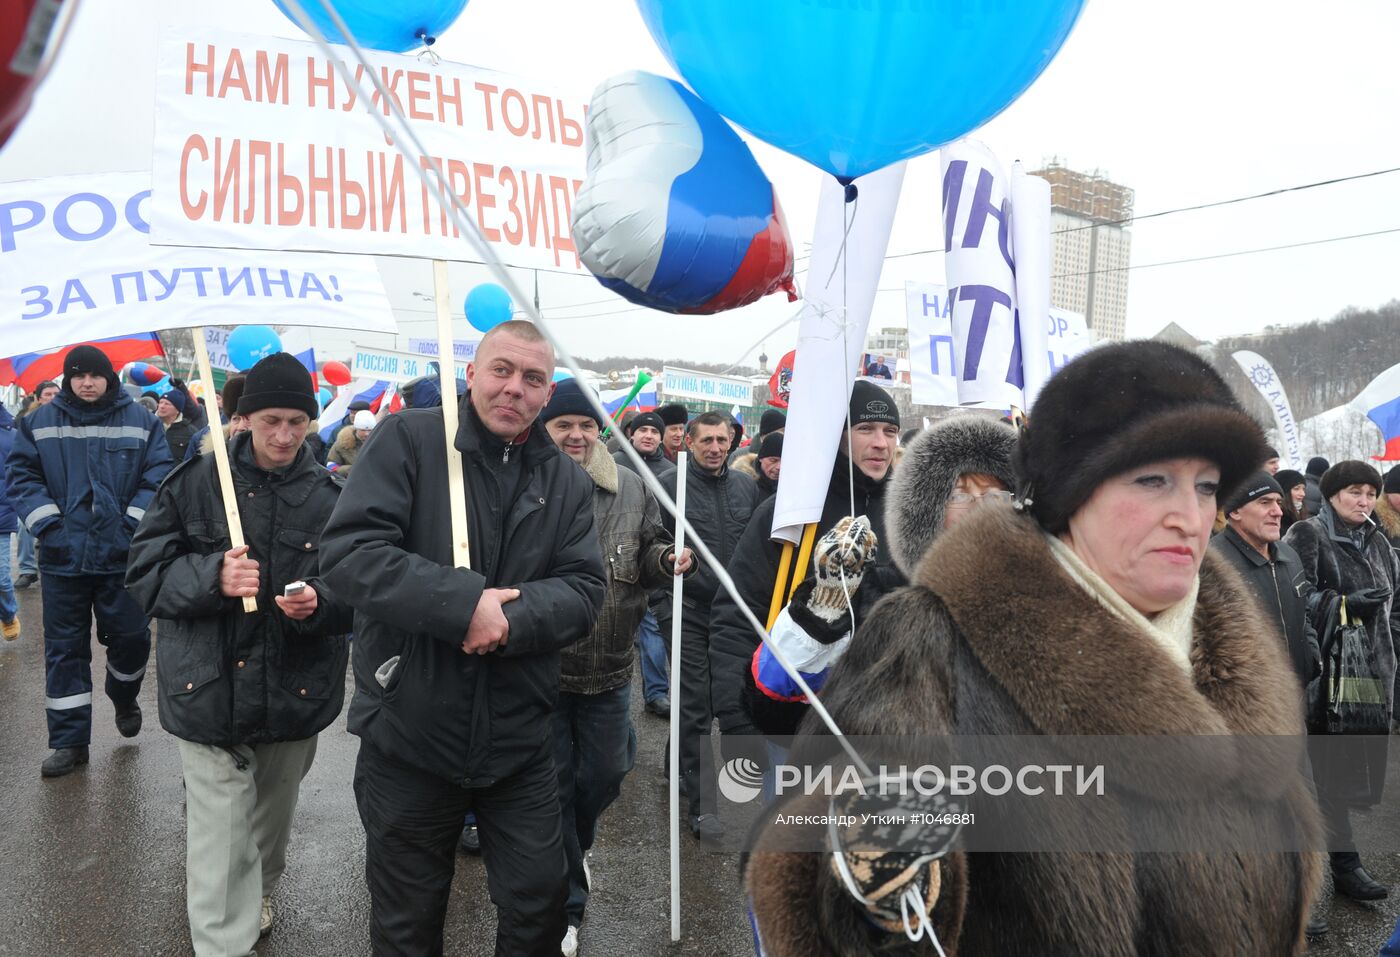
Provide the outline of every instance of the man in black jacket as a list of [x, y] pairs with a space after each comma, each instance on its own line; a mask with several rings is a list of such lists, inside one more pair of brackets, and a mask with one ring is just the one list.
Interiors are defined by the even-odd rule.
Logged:
[[[646, 412], [632, 418], [624, 428], [627, 438], [650, 470], [658, 479], [675, 468], [674, 464], [668, 459], [662, 446], [666, 425], [656, 412]], [[635, 472], [636, 468], [625, 451], [619, 450], [612, 455], [618, 465]]]
[[553, 445], [537, 417], [552, 392], [553, 350], [533, 324], [511, 320], [488, 331], [467, 371], [468, 387], [454, 444], [461, 451], [469, 529], [470, 568], [454, 567], [448, 475], [441, 409], [410, 410], [386, 418], [374, 431], [324, 533], [321, 561], [326, 580], [355, 607], [354, 681], [348, 729], [362, 738], [353, 787], [367, 839], [366, 870], [372, 902], [371, 947], [377, 955], [442, 953], [444, 918], [464, 814], [474, 810], [497, 918], [497, 954], [557, 955], [566, 930], [565, 903], [568, 887], [550, 726], [560, 680], [560, 649], [588, 635], [603, 603], [606, 579], [594, 525], [592, 480]]
[[[878, 549], [873, 567], [867, 567], [855, 599], [855, 614], [858, 623], [883, 595], [907, 583], [887, 545], [885, 529], [885, 496], [899, 434], [900, 416], [892, 396], [871, 382], [856, 380], [850, 402], [850, 428], [842, 434], [816, 536], [822, 537], [846, 516], [867, 517], [875, 535]], [[713, 602], [711, 646], [712, 699], [722, 735], [757, 735], [744, 704], [745, 678], [760, 640], [740, 608], [727, 593], [717, 593]], [[761, 623], [767, 619], [783, 547], [770, 539], [776, 496], [769, 496], [758, 507], [727, 568], [749, 608]]]
[[1271, 475], [1261, 471], [1251, 478], [1226, 505], [1227, 528], [1212, 539], [1211, 548], [1235, 567], [1255, 594], [1268, 620], [1277, 625], [1301, 687], [1305, 688], [1320, 672], [1320, 657], [1317, 638], [1308, 619], [1305, 599], [1299, 589], [1306, 584], [1301, 560], [1292, 547], [1281, 541], [1282, 489]]
[[[278, 352], [252, 367], [235, 413], [246, 418], [251, 429], [233, 437], [230, 456], [245, 545], [232, 547], [212, 454], [185, 461], [164, 481], [132, 540], [126, 586], [148, 614], [160, 620], [157, 646], [160, 724], [178, 739], [184, 773], [187, 838], [187, 908], [195, 954], [248, 954], [272, 924], [272, 896], [282, 871], [300, 784], [314, 760], [318, 733], [339, 715], [343, 701], [350, 607], [336, 600], [316, 574], [320, 533], [336, 502], [339, 486], [302, 444], [317, 407], [310, 375], [294, 357]], [[244, 613], [242, 598], [256, 597], [257, 612]]]
[[[716, 781], [702, 780], [700, 752], [713, 723], [709, 648], [710, 634], [710, 605], [719, 585], [714, 570], [703, 563], [683, 590], [684, 610], [670, 608], [669, 596], [658, 617], [661, 633], [670, 636], [672, 612], [682, 614], [680, 697], [680, 768], [689, 803], [690, 827], [695, 837], [713, 842], [723, 835], [723, 828], [716, 814]], [[729, 418], [724, 413], [712, 411], [696, 416], [687, 427], [686, 440], [689, 456], [687, 465], [686, 518], [719, 562], [727, 563], [751, 518], [759, 494], [750, 476], [729, 469], [727, 462], [730, 441]], [[675, 500], [678, 472], [669, 474], [660, 481], [668, 495]]]
[[[1260, 609], [1270, 623], [1275, 624], [1300, 683], [1300, 700], [1306, 687], [1321, 673], [1321, 660], [1317, 636], [1307, 613], [1305, 594], [1310, 590], [1300, 557], [1293, 548], [1281, 540], [1283, 489], [1269, 472], [1259, 472], [1248, 480], [1226, 504], [1227, 528], [1211, 540], [1210, 548], [1234, 566], [1256, 597]], [[1317, 937], [1327, 932], [1328, 924], [1319, 907], [1305, 929], [1308, 937]]]

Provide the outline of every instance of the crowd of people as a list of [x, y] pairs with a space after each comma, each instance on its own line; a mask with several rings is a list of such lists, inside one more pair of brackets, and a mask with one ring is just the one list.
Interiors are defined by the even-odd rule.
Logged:
[[[681, 787], [693, 838], [715, 844], [728, 830], [703, 754], [717, 732], [722, 752], [768, 767], [827, 733], [809, 689], [847, 735], [1246, 735], [1282, 738], [1356, 733], [1355, 714], [1382, 716], [1357, 760], [1302, 755], [1265, 776], [1245, 757], [1189, 802], [1122, 794], [1055, 825], [1088, 848], [1103, 828], [1241, 829], [1268, 845], [1257, 854], [1003, 853], [950, 845], [795, 853], [768, 827], [753, 833], [742, 885], [760, 955], [922, 953], [924, 935], [959, 953], [1297, 955], [1328, 927], [1318, 902], [1324, 847], [1336, 893], [1364, 901], [1387, 896], [1358, 855], [1350, 814], [1382, 800], [1400, 621], [1400, 475], [1354, 459], [1288, 471], [1218, 374], [1194, 354], [1155, 342], [1103, 346], [1072, 362], [1047, 385], [1025, 421], [966, 412], [904, 434], [896, 401], [869, 378], [855, 381], [805, 568], [771, 539], [786, 422], [770, 410], [751, 437], [729, 413], [669, 404], [615, 424], [599, 415], [579, 381], [553, 382], [554, 350], [533, 324], [510, 320], [485, 335], [459, 389], [461, 490], [451, 483], [437, 384], [418, 383], [402, 413], [351, 408], [326, 447], [317, 436], [320, 407], [308, 370], [279, 352], [230, 380], [209, 411], [183, 387], [134, 400], [100, 349], [80, 345], [65, 355], [61, 385], [44, 382], [17, 421], [0, 409], [0, 630], [19, 638], [9, 536], [19, 535], [18, 588], [41, 579], [49, 748], [40, 773], [61, 778], [88, 763], [93, 716], [91, 626], [106, 649], [105, 690], [120, 734], [137, 736], [154, 619], [160, 725], [178, 744], [185, 782], [187, 911], [195, 953], [247, 955], [272, 926], [302, 779], [314, 762], [318, 734], [342, 714], [347, 662], [354, 681], [347, 726], [361, 740], [352, 786], [364, 834], [374, 954], [439, 954], [459, 844], [481, 853], [497, 915], [497, 954], [579, 954], [597, 826], [638, 757], [631, 707], [634, 670], [649, 715], [679, 714]], [[738, 590], [690, 549], [675, 549], [672, 524], [642, 474], [675, 499], [685, 450], [686, 518]], [[241, 528], [229, 526], [209, 429], [222, 428]], [[453, 494], [465, 496], [468, 563], [452, 531]], [[679, 616], [680, 674], [669, 675], [668, 641]], [[801, 810], [805, 799], [765, 787], [765, 800]], [[978, 828], [997, 828], [997, 807], [983, 808]], [[671, 602], [674, 577], [685, 576], [681, 608]]]

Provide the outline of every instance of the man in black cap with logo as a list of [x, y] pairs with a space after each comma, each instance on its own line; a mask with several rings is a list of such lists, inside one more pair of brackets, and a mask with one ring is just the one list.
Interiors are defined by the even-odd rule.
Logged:
[[[861, 620], [881, 597], [907, 583], [885, 542], [884, 503], [900, 429], [900, 416], [893, 398], [880, 387], [863, 379], [854, 382], [849, 408], [849, 427], [843, 429], [816, 535], [821, 539], [846, 517], [862, 518], [876, 537], [874, 561], [867, 561], [854, 595], [845, 596], [851, 606], [838, 610]], [[743, 612], [726, 592], [719, 592], [713, 601], [710, 644], [711, 694], [722, 735], [747, 736], [759, 734], [743, 705], [745, 682], [759, 639]], [[749, 608], [761, 623], [767, 619], [783, 547], [770, 539], [776, 496], [769, 496], [755, 509], [753, 517], [726, 567]], [[815, 569], [808, 568], [804, 579], [812, 580]]]
[[[177, 739], [184, 777], [187, 839], [187, 911], [196, 954], [248, 953], [273, 924], [273, 894], [283, 872], [300, 785], [315, 759], [318, 733], [338, 717], [343, 703], [351, 608], [335, 598], [317, 574], [320, 534], [337, 500], [341, 481], [321, 467], [303, 440], [319, 408], [308, 371], [292, 355], [275, 352], [251, 367], [233, 413], [248, 424], [229, 441], [229, 458], [245, 544], [233, 549], [213, 455], [197, 455], [177, 468], [161, 486], [132, 543], [127, 587], [159, 624], [160, 724]], [[257, 612], [245, 613], [240, 600], [255, 596]]]
[[131, 537], [173, 462], [160, 422], [123, 391], [108, 356], [92, 345], [81, 345], [64, 356], [62, 390], [50, 403], [20, 420], [8, 465], [9, 489], [16, 511], [38, 544], [39, 566], [44, 576], [43, 601], [46, 671], [46, 709], [51, 753], [40, 769], [45, 778], [66, 775], [88, 761], [92, 714], [91, 633], [95, 616], [99, 641], [107, 648], [105, 691], [115, 707], [116, 726], [123, 737], [134, 737], [143, 726], [137, 700], [150, 649], [148, 619], [123, 585]]

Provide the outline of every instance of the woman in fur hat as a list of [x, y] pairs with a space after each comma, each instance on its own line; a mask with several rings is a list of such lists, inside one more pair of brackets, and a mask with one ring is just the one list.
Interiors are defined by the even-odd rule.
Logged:
[[[905, 929], [926, 920], [950, 955], [1205, 955], [1267, 957], [1303, 954], [1305, 921], [1319, 882], [1318, 857], [1289, 849], [1322, 846], [1315, 802], [1294, 754], [1261, 756], [1229, 735], [1300, 736], [1303, 716], [1291, 668], [1236, 572], [1206, 549], [1217, 499], [1263, 463], [1264, 438], [1210, 365], [1185, 350], [1150, 341], [1105, 346], [1076, 359], [1045, 386], [1016, 449], [1018, 508], [986, 506], [927, 544], [934, 529], [917, 523], [896, 541], [896, 555], [913, 583], [882, 600], [833, 671], [820, 698], [848, 736], [1011, 735], [1213, 736], [1201, 742], [1232, 749], [1233, 759], [1164, 779], [1153, 750], [1127, 778], [1111, 763], [1104, 797], [1039, 816], [1075, 853], [965, 852], [960, 846], [999, 836], [999, 802], [972, 796], [976, 820], [946, 857], [892, 868], [882, 853], [852, 867], [852, 856], [777, 850], [791, 836], [770, 823], [746, 861], [745, 883], [767, 957], [933, 953], [927, 942], [906, 939]], [[1140, 840], [1169, 832], [1191, 853], [1150, 853]], [[1236, 853], [1227, 840], [1247, 833], [1253, 842], [1250, 853]], [[811, 714], [803, 732], [821, 731]]]
[[[1400, 576], [1394, 549], [1371, 516], [1384, 484], [1376, 469], [1363, 461], [1346, 460], [1330, 467], [1318, 480], [1322, 501], [1318, 515], [1291, 527], [1285, 539], [1301, 556], [1304, 576], [1314, 590], [1308, 596], [1308, 609], [1318, 636], [1326, 635], [1335, 596], [1344, 596], [1347, 613], [1361, 619], [1372, 642], [1376, 664], [1389, 675], [1382, 682], [1387, 695], [1387, 711], [1392, 704], [1396, 660], [1391, 639], [1400, 627], [1400, 609], [1392, 596]], [[1388, 889], [1368, 875], [1356, 851], [1349, 819], [1349, 807], [1368, 807], [1379, 803], [1385, 775], [1385, 749], [1372, 751], [1371, 760], [1341, 768], [1318, 765], [1318, 797], [1329, 831], [1330, 859], [1334, 886], [1339, 893], [1357, 900], [1378, 900], [1388, 896]]]

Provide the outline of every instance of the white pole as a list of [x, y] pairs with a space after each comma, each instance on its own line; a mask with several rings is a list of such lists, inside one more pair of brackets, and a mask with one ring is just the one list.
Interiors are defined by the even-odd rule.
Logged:
[[[680, 818], [679, 795], [679, 755], [681, 700], [681, 629], [683, 609], [682, 601], [684, 580], [683, 575], [675, 575], [673, 581], [670, 686], [672, 704], [670, 718], [670, 778], [671, 936], [673, 942], [681, 940], [680, 919]], [[674, 550], [678, 562], [684, 549], [687, 464], [687, 452], [681, 451], [677, 454], [676, 525]]]
[[438, 357], [448, 472], [450, 525], [453, 545], [453, 563], [455, 567], [470, 568], [469, 533], [463, 465], [461, 454], [454, 444], [459, 425], [451, 306], [446, 261], [434, 260], [433, 265], [435, 305], [436, 309], [439, 353]]

